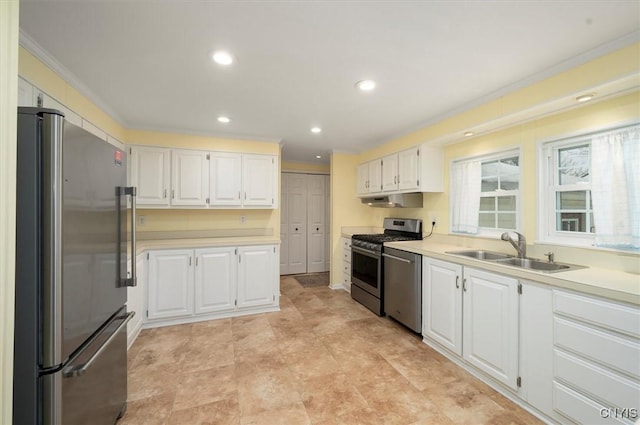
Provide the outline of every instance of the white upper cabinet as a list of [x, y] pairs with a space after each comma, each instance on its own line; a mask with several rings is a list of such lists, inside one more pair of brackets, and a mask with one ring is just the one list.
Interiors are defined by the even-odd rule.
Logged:
[[357, 166], [357, 171], [356, 182], [357, 184], [356, 191], [358, 195], [368, 194], [369, 167], [368, 163], [364, 163]]
[[36, 101], [36, 97], [34, 95], [34, 87], [30, 83], [20, 77], [18, 80], [18, 106], [33, 107], [37, 105]]
[[234, 153], [212, 152], [210, 158], [210, 205], [215, 206], [233, 206], [237, 207], [241, 206], [242, 176], [242, 155]]
[[244, 207], [266, 207], [275, 208], [275, 187], [277, 175], [277, 165], [274, 156], [268, 155], [252, 155], [242, 154], [242, 166], [243, 172], [242, 176], [243, 196], [242, 202]]
[[357, 171], [357, 188], [356, 188], [358, 195], [365, 195], [373, 193], [378, 193], [382, 192], [382, 159], [377, 159], [372, 161], [359, 165]]
[[357, 183], [356, 194], [361, 197], [384, 192], [385, 194], [415, 192], [440, 192], [444, 191], [443, 174], [443, 152], [441, 148], [428, 147], [423, 144], [415, 147], [391, 154], [379, 159], [358, 165], [357, 172]]
[[277, 208], [278, 185], [278, 174], [277, 156], [271, 155], [212, 152], [193, 150], [184, 150], [156, 147], [137, 146], [132, 148], [131, 163], [131, 184], [138, 187], [138, 204], [154, 207], [200, 208], [204, 207], [227, 208]]
[[419, 172], [419, 148], [415, 147], [410, 149], [405, 150], [398, 153], [398, 184], [397, 189], [402, 191], [407, 190], [418, 190], [420, 177]]
[[202, 151], [192, 150], [171, 150], [171, 204], [178, 206], [206, 206], [209, 195], [209, 168], [208, 153]]
[[170, 168], [170, 150], [165, 148], [149, 147], [131, 147], [131, 184], [137, 187], [137, 204], [141, 206], [161, 206], [168, 207], [170, 202], [169, 196]]
[[382, 159], [382, 190], [386, 192], [387, 191], [393, 191], [398, 190], [398, 181], [399, 177], [398, 168], [398, 154], [394, 154], [386, 156]]

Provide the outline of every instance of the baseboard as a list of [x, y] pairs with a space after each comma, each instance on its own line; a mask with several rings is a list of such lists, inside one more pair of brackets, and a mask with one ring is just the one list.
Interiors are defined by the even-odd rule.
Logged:
[[520, 398], [514, 393], [504, 387], [498, 382], [468, 364], [458, 356], [428, 338], [423, 337], [423, 343], [441, 354], [449, 360], [469, 373], [505, 397], [545, 423], [551, 425], [559, 425], [559, 422], [552, 419], [532, 406], [526, 403], [526, 401]]

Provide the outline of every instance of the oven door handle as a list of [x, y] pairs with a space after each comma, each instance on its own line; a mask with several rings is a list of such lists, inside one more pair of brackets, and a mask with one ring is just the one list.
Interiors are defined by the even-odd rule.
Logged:
[[382, 256], [385, 257], [400, 261], [411, 264], [415, 262], [414, 261], [402, 258], [388, 254], [384, 253], [382, 253]]
[[360, 247], [352, 246], [352, 251], [368, 254], [374, 255], [374, 256], [378, 257], [380, 254], [375, 251], [366, 249]]

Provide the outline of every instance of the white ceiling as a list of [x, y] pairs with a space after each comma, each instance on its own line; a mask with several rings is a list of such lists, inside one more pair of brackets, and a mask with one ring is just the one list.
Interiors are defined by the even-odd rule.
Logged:
[[[21, 0], [20, 25], [24, 34], [54, 58], [73, 80], [90, 89], [89, 96], [128, 128], [283, 141], [283, 160], [325, 162], [331, 150], [357, 152], [385, 142], [438, 119], [537, 80], [639, 39], [640, 4], [637, 0], [475, 1], [159, 1]], [[228, 49], [237, 59], [231, 67], [223, 68], [209, 60], [215, 49]], [[376, 91], [364, 94], [353, 87], [356, 81], [369, 78], [378, 81]], [[220, 114], [231, 116], [232, 122], [224, 126], [215, 119]], [[314, 124], [324, 129], [318, 136], [309, 132]]]

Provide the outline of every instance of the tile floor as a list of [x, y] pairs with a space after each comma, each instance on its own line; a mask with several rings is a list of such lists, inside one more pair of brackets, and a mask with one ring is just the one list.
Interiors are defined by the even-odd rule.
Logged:
[[367, 425], [507, 424], [520, 425], [537, 424], [541, 422], [422, 343], [420, 338], [411, 334], [389, 319], [377, 317], [351, 299], [348, 293], [323, 287], [303, 288], [292, 278], [282, 277], [281, 282], [281, 311], [277, 312], [146, 330], [142, 331], [129, 353], [129, 394], [128, 411], [118, 425], [178, 424], [183, 425], [271, 425]]

